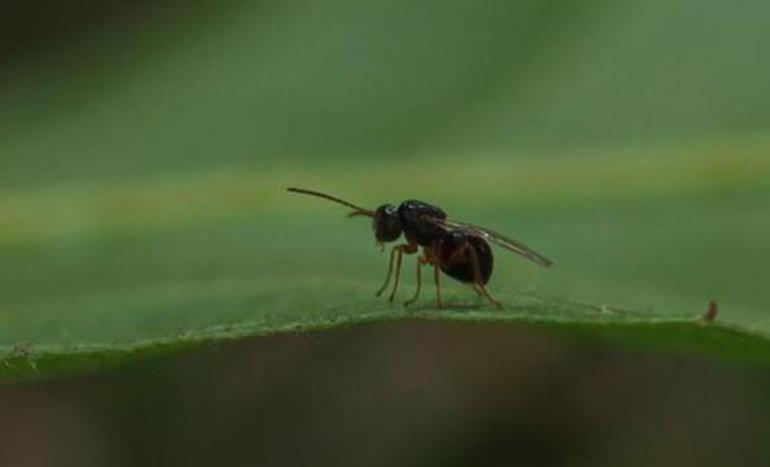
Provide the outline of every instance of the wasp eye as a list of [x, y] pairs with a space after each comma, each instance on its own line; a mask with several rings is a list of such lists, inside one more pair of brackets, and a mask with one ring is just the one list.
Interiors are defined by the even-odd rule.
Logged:
[[374, 222], [375, 235], [378, 242], [390, 242], [395, 240], [401, 235], [402, 231], [400, 219], [397, 208], [394, 205], [386, 204], [381, 206], [375, 211]]

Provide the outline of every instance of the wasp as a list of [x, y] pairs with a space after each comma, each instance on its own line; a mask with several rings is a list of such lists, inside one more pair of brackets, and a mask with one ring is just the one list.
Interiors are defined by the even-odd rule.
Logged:
[[492, 274], [494, 261], [490, 243], [500, 246], [544, 267], [550, 267], [553, 262], [518, 241], [487, 228], [472, 224], [451, 220], [441, 208], [418, 200], [406, 200], [397, 207], [391, 204], [384, 204], [373, 210], [361, 207], [334, 196], [316, 191], [299, 188], [287, 188], [289, 192], [319, 197], [342, 205], [352, 209], [348, 217], [362, 216], [372, 218], [372, 225], [377, 243], [383, 247], [386, 243], [395, 242], [404, 236], [405, 242], [394, 246], [391, 250], [385, 281], [375, 295], [381, 296], [388, 287], [395, 272], [395, 278], [389, 298], [390, 303], [394, 300], [398, 288], [403, 256], [417, 253], [422, 247], [422, 253], [417, 260], [417, 285], [413, 297], [404, 303], [407, 307], [419, 299], [422, 283], [422, 268], [426, 265], [432, 266], [436, 292], [436, 303], [439, 308], [444, 306], [441, 297], [440, 271], [461, 283], [470, 284], [474, 291], [499, 309], [503, 305], [491, 296], [486, 286]]

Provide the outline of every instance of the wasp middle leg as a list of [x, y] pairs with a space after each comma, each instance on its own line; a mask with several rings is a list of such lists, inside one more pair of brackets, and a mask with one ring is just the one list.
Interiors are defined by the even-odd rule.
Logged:
[[437, 308], [443, 308], [444, 306], [441, 298], [440, 275], [440, 265], [437, 261], [433, 263], [434, 269], [434, 279], [436, 291], [436, 302]]
[[419, 297], [421, 291], [422, 277], [422, 265], [430, 263], [425, 256], [420, 256], [417, 261], [416, 277], [417, 281], [417, 286], [413, 297], [404, 303], [405, 306], [408, 306], [415, 302]]
[[436, 304], [437, 308], [443, 308], [443, 303], [441, 297], [440, 275], [441, 271], [440, 256], [435, 246], [424, 249], [423, 262], [425, 264], [429, 264], [433, 266], [434, 280], [436, 291]]

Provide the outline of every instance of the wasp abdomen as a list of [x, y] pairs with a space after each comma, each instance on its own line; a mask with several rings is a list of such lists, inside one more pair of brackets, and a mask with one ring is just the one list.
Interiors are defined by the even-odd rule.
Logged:
[[451, 277], [462, 282], [471, 283], [477, 282], [477, 273], [481, 284], [486, 284], [491, 276], [493, 268], [493, 255], [489, 244], [482, 238], [467, 235], [458, 231], [445, 233], [435, 246], [440, 260], [440, 267], [442, 271]]

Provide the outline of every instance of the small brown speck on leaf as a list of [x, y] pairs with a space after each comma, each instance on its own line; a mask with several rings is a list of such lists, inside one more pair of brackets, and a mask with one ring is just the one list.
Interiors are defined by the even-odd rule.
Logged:
[[718, 313], [717, 301], [711, 300], [708, 307], [707, 311], [703, 314], [702, 320], [704, 324], [708, 324], [714, 322]]

